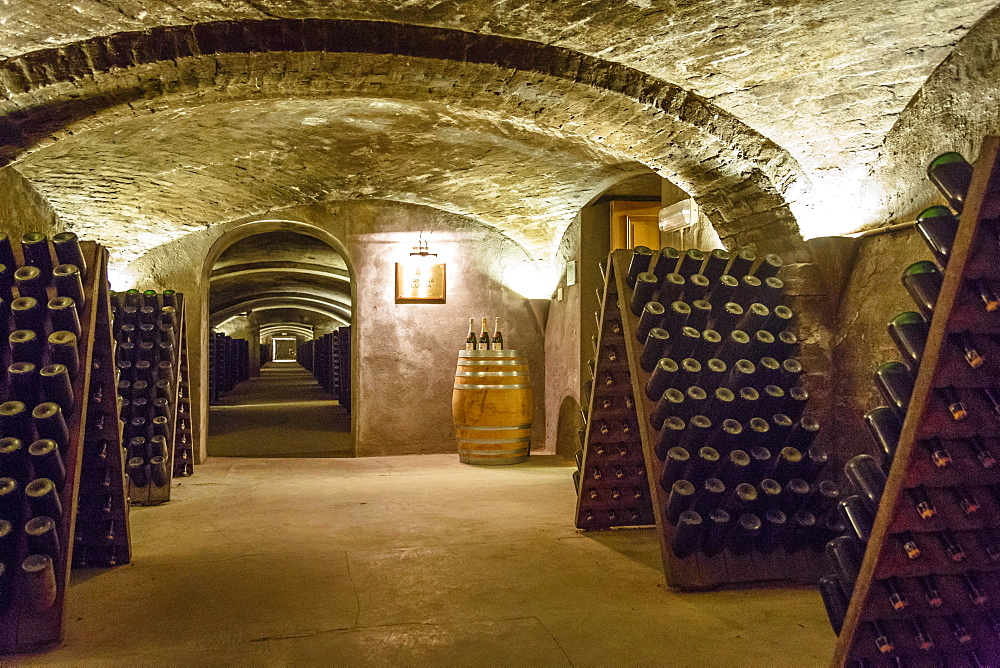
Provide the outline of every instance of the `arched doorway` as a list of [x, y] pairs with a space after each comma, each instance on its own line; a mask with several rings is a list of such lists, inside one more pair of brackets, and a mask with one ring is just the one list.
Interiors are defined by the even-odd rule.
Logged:
[[[249, 379], [215, 399], [209, 411], [210, 455], [261, 457], [340, 457], [353, 455], [350, 407], [317, 381], [313, 359], [309, 352], [309, 343], [328, 335], [348, 337], [353, 311], [350, 269], [343, 255], [328, 242], [308, 233], [308, 228], [294, 228], [276, 223], [241, 234], [220, 249], [209, 267], [208, 323], [212, 333], [246, 341], [249, 351]], [[298, 436], [293, 440], [283, 436], [293, 424]], [[340, 372], [349, 376], [349, 365]]]

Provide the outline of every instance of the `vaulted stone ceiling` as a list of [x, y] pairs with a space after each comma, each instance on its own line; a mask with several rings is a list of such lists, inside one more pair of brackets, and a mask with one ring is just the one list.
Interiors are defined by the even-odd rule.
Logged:
[[[796, 217], [807, 235], [824, 231], [825, 211], [849, 197], [859, 198], [886, 133], [920, 86], [966, 32], [996, 4], [995, 0], [918, 0], [887, 5], [858, 0], [779, 2], [754, 0], [557, 2], [256, 0], [86, 1], [6, 0], [0, 10], [0, 85], [0, 131], [7, 159], [45, 194], [69, 225], [111, 245], [122, 259], [201, 226], [312, 199], [374, 197], [428, 204], [494, 224], [539, 257], [548, 257], [576, 208], [616, 179], [654, 168], [697, 196], [718, 226], [738, 243], [794, 232]], [[326, 28], [319, 37], [310, 22], [264, 28], [265, 39], [231, 27], [279, 18], [385, 22], [376, 29], [362, 23]], [[838, 221], [842, 229], [871, 223], [861, 210], [858, 220]], [[211, 34], [207, 23], [235, 21]], [[267, 52], [307, 52], [277, 59]], [[402, 131], [412, 123], [421, 130], [411, 136]], [[422, 58], [446, 60], [420, 67]]]
[[350, 277], [344, 259], [325, 243], [311, 237], [288, 231], [276, 231], [250, 236], [234, 243], [222, 253], [213, 266], [209, 293], [211, 322], [214, 327], [251, 309], [257, 312], [259, 325], [298, 323], [324, 328], [349, 324], [351, 320], [352, 304]]

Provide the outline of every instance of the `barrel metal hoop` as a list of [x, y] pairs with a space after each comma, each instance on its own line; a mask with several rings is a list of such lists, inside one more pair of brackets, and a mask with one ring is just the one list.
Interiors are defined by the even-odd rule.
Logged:
[[513, 430], [530, 429], [532, 424], [528, 424], [511, 426], [484, 426], [462, 425], [455, 425], [456, 430], [483, 431], [506, 430]]
[[530, 453], [530, 448], [523, 448], [508, 450], [492, 451], [474, 450], [459, 448], [459, 453], [463, 455], [474, 455], [486, 458], [495, 458], [508, 457], [520, 455], [526, 455]]
[[480, 350], [472, 351], [462, 350], [458, 352], [460, 358], [480, 358], [503, 357], [517, 357], [522, 355], [517, 350], [504, 350], [500, 351], [486, 350]]
[[526, 372], [518, 371], [472, 371], [470, 372], [456, 372], [456, 377], [515, 377], [527, 375]]
[[486, 366], [503, 365], [507, 366], [514, 365], [520, 365], [527, 366], [527, 361], [500, 359], [496, 359], [492, 360], [463, 360], [458, 363], [461, 366]]
[[457, 437], [457, 439], [460, 443], [479, 444], [504, 444], [525, 443], [529, 441], [529, 437], [518, 438], [514, 439], [483, 439], [465, 438]]
[[505, 385], [501, 384], [469, 384], [465, 385], [455, 384], [453, 389], [464, 390], [481, 390], [486, 389], [501, 390], [524, 389], [531, 389], [531, 384], [509, 384]]

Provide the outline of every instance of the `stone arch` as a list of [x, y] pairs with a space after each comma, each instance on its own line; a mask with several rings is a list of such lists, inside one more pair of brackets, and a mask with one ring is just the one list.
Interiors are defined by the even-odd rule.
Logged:
[[0, 65], [0, 90], [8, 100], [0, 105], [0, 159], [9, 164], [45, 144], [96, 125], [179, 106], [204, 104], [210, 101], [298, 97], [378, 97], [432, 100], [492, 115], [588, 143], [606, 152], [641, 162], [678, 184], [697, 198], [728, 244], [793, 243], [799, 234], [791, 208], [810, 186], [792, 155], [730, 115], [684, 89], [625, 66], [564, 49], [523, 40], [437, 28], [371, 21], [277, 19], [257, 21], [226, 21], [125, 32], [11, 58]]

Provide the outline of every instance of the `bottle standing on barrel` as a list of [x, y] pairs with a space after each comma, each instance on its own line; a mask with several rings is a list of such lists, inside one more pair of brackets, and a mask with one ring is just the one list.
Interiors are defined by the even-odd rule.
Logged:
[[493, 339], [492, 337], [491, 349], [495, 351], [500, 351], [504, 350], [503, 336], [500, 330], [500, 318], [499, 316], [495, 318], [495, 325]]
[[474, 318], [470, 318], [470, 322], [468, 335], [466, 341], [466, 351], [473, 351], [477, 349], [477, 338], [474, 331]]
[[490, 349], [490, 338], [487, 329], [487, 317], [482, 317], [482, 328], [478, 343], [478, 350], [487, 351]]

